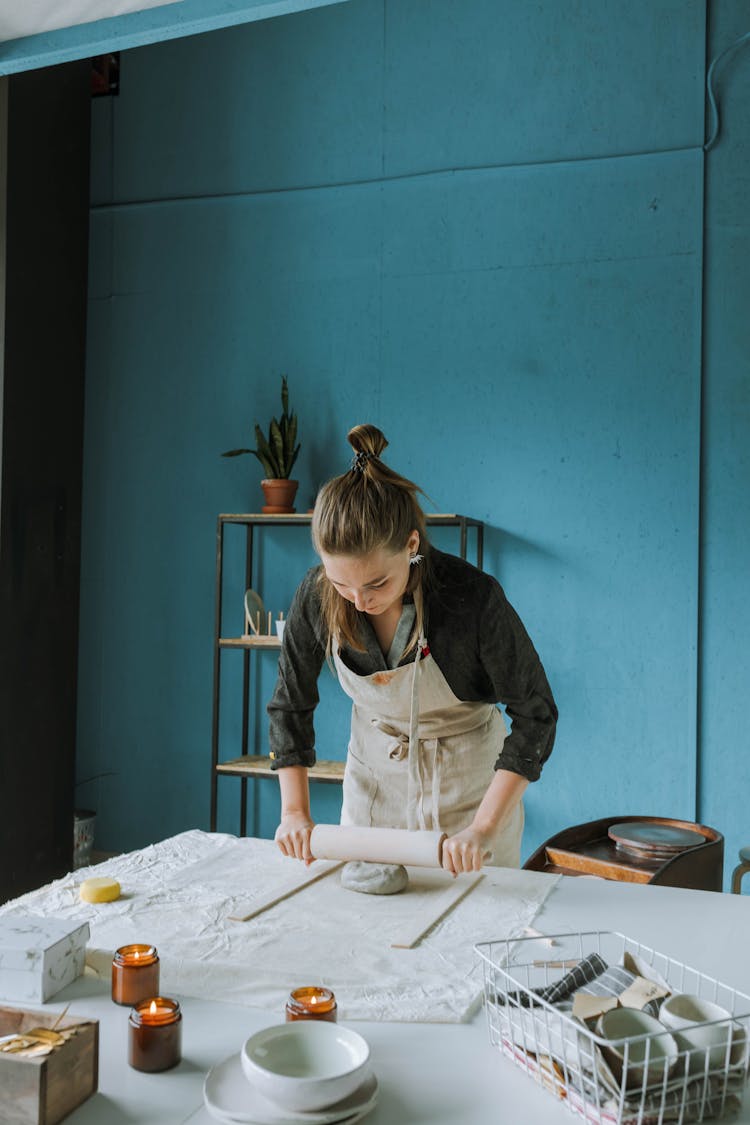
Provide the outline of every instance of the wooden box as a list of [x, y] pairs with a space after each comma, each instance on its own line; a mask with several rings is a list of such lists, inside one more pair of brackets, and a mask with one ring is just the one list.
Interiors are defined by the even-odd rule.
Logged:
[[0, 1121], [5, 1125], [55, 1125], [98, 1089], [98, 1021], [68, 1016], [60, 1019], [59, 1013], [0, 1007], [0, 1037], [28, 1033], [35, 1028], [75, 1031], [71, 1036], [52, 1048], [48, 1054], [31, 1057], [0, 1051]]

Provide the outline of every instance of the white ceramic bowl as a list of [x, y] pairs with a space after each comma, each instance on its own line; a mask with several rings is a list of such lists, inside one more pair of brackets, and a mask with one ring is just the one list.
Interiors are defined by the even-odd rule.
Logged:
[[318, 1020], [300, 1020], [266, 1028], [250, 1037], [241, 1050], [241, 1062], [246, 1077], [253, 1086], [269, 1099], [288, 1109], [299, 1111], [310, 1111], [325, 1108], [348, 1096], [358, 1089], [369, 1075], [370, 1050], [367, 1041], [355, 1031], [337, 1024]]
[[641, 1010], [624, 1007], [610, 1010], [602, 1015], [597, 1023], [597, 1035], [608, 1041], [603, 1049], [618, 1078], [622, 1077], [627, 1088], [637, 1087], [650, 1086], [662, 1082], [665, 1074], [670, 1072], [678, 1058], [678, 1047], [674, 1038], [656, 1018]]
[[666, 999], [660, 1007], [659, 1019], [662, 1024], [671, 1030], [681, 1051], [690, 1051], [689, 1064], [690, 1072], [704, 1071], [707, 1061], [709, 1070], [724, 1068], [732, 1057], [726, 1053], [732, 1037], [732, 1020], [730, 1012], [713, 1002], [691, 994], [674, 994]]

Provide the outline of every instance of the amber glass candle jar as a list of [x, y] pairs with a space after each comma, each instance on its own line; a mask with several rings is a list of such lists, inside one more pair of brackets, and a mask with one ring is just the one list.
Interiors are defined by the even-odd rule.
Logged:
[[145, 998], [158, 996], [160, 972], [159, 958], [155, 947], [144, 944], [131, 944], [119, 948], [115, 953], [112, 964], [112, 1000], [119, 1004], [130, 1006], [136, 1005]]
[[130, 1013], [128, 1033], [129, 1049], [128, 1061], [132, 1068], [145, 1072], [156, 1072], [166, 1070], [178, 1064], [181, 1058], [181, 1032], [182, 1018], [179, 1003], [175, 1000], [159, 996], [143, 1000], [134, 1006]]
[[335, 997], [332, 991], [323, 987], [304, 987], [292, 991], [286, 1005], [286, 1022], [305, 1019], [314, 1019], [337, 1022], [337, 1005]]

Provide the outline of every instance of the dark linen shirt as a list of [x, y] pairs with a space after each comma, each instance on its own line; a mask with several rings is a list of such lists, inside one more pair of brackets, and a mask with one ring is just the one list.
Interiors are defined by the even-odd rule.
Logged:
[[[557, 710], [542, 664], [521, 621], [496, 580], [463, 559], [430, 548], [430, 580], [424, 594], [425, 630], [430, 652], [457, 699], [468, 702], [502, 703], [512, 724], [495, 766], [519, 774], [531, 781], [537, 780], [554, 744]], [[289, 611], [280, 655], [278, 680], [268, 708], [273, 768], [315, 764], [314, 711], [319, 699], [317, 682], [325, 657], [326, 637], [318, 592], [319, 567], [310, 569], [298, 588]], [[364, 653], [343, 646], [338, 655], [353, 672], [365, 676], [386, 668], [386, 662], [368, 619], [360, 613]], [[414, 649], [402, 659], [400, 667], [414, 661]]]

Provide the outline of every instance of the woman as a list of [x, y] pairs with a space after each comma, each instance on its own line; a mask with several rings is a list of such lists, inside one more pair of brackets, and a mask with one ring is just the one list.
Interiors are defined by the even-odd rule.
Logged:
[[[307, 769], [315, 762], [313, 716], [318, 700], [317, 679], [326, 656], [333, 662], [342, 688], [352, 699], [351, 732], [343, 784], [342, 824], [442, 830], [450, 835], [443, 848], [443, 866], [453, 874], [480, 869], [486, 859], [498, 866], [519, 866], [523, 815], [521, 798], [529, 782], [537, 779], [553, 745], [557, 711], [543, 668], [524, 627], [494, 578], [429, 544], [415, 484], [394, 472], [380, 458], [388, 442], [377, 427], [361, 424], [347, 434], [355, 454], [350, 470], [321, 487], [312, 518], [313, 543], [323, 565], [308, 572], [296, 594], [286, 623], [276, 688], [269, 706], [272, 765], [279, 772], [282, 809], [276, 840], [283, 854], [310, 862], [311, 821]], [[502, 702], [513, 725], [509, 736], [497, 703]]]

